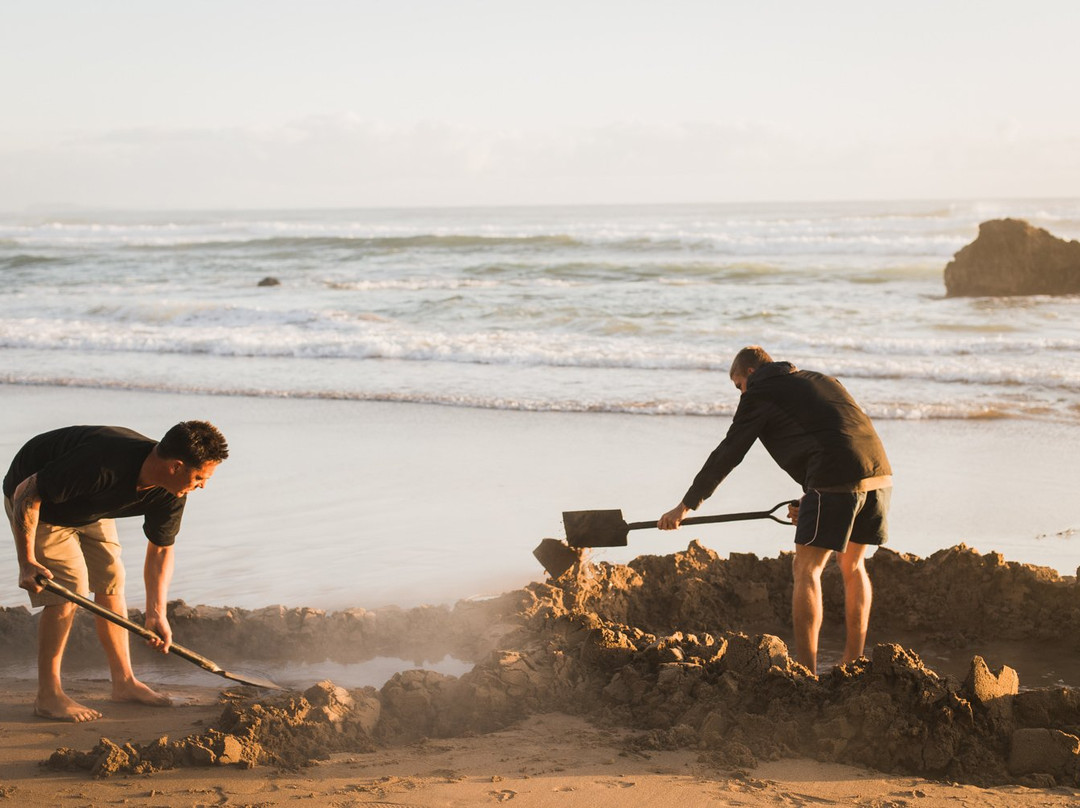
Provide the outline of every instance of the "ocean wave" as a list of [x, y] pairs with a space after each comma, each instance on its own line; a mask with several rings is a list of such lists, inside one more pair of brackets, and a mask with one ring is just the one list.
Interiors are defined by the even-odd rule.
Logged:
[[[730, 417], [734, 414], [735, 403], [655, 398], [645, 399], [553, 398], [549, 399], [424, 391], [277, 388], [248, 385], [207, 385], [166, 382], [153, 383], [127, 380], [29, 374], [2, 373], [0, 384], [27, 386], [44, 386], [200, 395], [278, 399], [323, 400], [450, 406], [482, 409], [546, 413], [615, 414], [651, 416]], [[1030, 419], [1072, 423], [1080, 419], [1076, 408], [1055, 408], [1032, 403], [986, 402], [957, 402], [941, 403], [886, 401], [868, 403], [864, 408], [873, 419], [882, 421]]]
[[[417, 328], [373, 315], [361, 317], [349, 312], [313, 312], [305, 310], [274, 312], [209, 308], [205, 313], [183, 307], [159, 312], [162, 321], [153, 324], [141, 313], [135, 322], [126, 322], [121, 309], [102, 310], [100, 322], [33, 319], [0, 323], [0, 348], [83, 352], [302, 359], [393, 360], [402, 362], [607, 370], [643, 370], [727, 373], [736, 345], [707, 352], [678, 340], [643, 333], [637, 323], [614, 321], [593, 335], [565, 332], [543, 332], [526, 329], [450, 332]], [[819, 351], [800, 364], [842, 377], [875, 380], [1067, 390], [1080, 389], [1080, 338], [1014, 338], [924, 341], [889, 339], [821, 338], [813, 341]]]
[[343, 281], [328, 280], [324, 282], [327, 288], [339, 291], [353, 291], [362, 292], [395, 290], [410, 291], [494, 288], [500, 285], [497, 281], [465, 278], [411, 277], [410, 278]]
[[233, 238], [180, 240], [129, 244], [129, 249], [152, 250], [256, 250], [267, 249], [275, 251], [307, 252], [325, 250], [396, 251], [414, 249], [479, 250], [504, 247], [521, 248], [545, 248], [578, 246], [579, 242], [570, 236], [559, 234], [548, 235], [492, 236], [473, 234], [419, 234], [405, 236], [357, 237], [343, 236], [280, 237], [239, 239]]
[[25, 267], [55, 263], [59, 260], [52, 256], [37, 255], [33, 254], [20, 253], [12, 256], [0, 257], [0, 270], [5, 269], [17, 269]]
[[34, 247], [85, 248], [112, 248], [138, 253], [205, 253], [273, 255], [279, 257], [340, 253], [456, 252], [501, 250], [542, 251], [604, 249], [632, 255], [684, 251], [725, 255], [800, 254], [901, 255], [935, 257], [949, 256], [974, 237], [967, 229], [947, 232], [861, 230], [845, 222], [706, 222], [694, 227], [666, 227], [653, 224], [634, 228], [621, 227], [569, 226], [564, 222], [521, 228], [486, 228], [477, 226], [381, 234], [372, 228], [336, 228], [337, 232], [312, 229], [282, 235], [273, 228], [253, 226], [201, 227], [129, 225], [59, 226], [2, 229], [11, 244]]
[[[931, 361], [951, 357], [966, 361], [994, 355], [1014, 354], [1024, 357], [1043, 352], [1080, 353], [1080, 337], [1052, 336], [1029, 336], [1018, 330], [1012, 329], [1008, 323], [991, 325], [972, 323], [933, 327], [950, 335], [939, 339], [924, 337], [911, 338], [854, 336], [850, 335], [836, 336], [818, 335], [804, 338], [806, 345], [818, 350], [826, 349], [841, 362], [855, 354], [871, 357], [883, 356], [912, 357], [923, 357]], [[960, 334], [972, 334], [972, 336], [954, 336]], [[857, 358], [853, 362], [864, 361]]]

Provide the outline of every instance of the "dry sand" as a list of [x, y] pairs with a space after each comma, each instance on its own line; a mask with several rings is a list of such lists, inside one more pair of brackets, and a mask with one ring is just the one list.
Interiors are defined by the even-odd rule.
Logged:
[[[485, 602], [463, 601], [450, 608], [340, 612], [276, 608], [253, 611], [170, 604], [177, 636], [231, 668], [288, 657], [354, 659], [392, 652], [404, 656], [430, 648], [476, 662], [461, 678], [420, 670], [400, 672], [381, 687], [347, 690], [326, 682], [282, 694], [186, 686], [172, 689], [182, 704], [169, 710], [111, 704], [103, 680], [72, 680], [71, 694], [106, 713], [106, 719], [79, 726], [46, 722], [31, 716], [32, 684], [26, 679], [0, 679], [0, 795], [15, 805], [318, 805], [466, 805], [513, 801], [514, 805], [699, 804], [744, 805], [1065, 805], [1080, 799], [1080, 700], [1070, 687], [1031, 685], [1006, 666], [992, 670], [981, 661], [1048, 644], [1075, 648], [1080, 632], [1080, 592], [1074, 579], [959, 547], [922, 559], [882, 551], [870, 569], [879, 591], [867, 660], [813, 677], [789, 658], [784, 640], [757, 627], [788, 633], [789, 558], [721, 557], [694, 543], [682, 554], [639, 558], [629, 565], [585, 564], [556, 581], [538, 583]], [[956, 673], [939, 673], [890, 638], [895, 631], [952, 651]], [[24, 609], [2, 611], [0, 638], [5, 648], [26, 649], [34, 621]], [[92, 649], [91, 626], [83, 620], [72, 641], [75, 655]], [[839, 584], [832, 573], [825, 578], [827, 607], [835, 618]], [[947, 634], [934, 630], [945, 611], [954, 616]], [[1027, 655], [1022, 666], [1038, 671], [1038, 655]]]
[[868, 769], [796, 758], [763, 763], [754, 769], [734, 771], [696, 750], [630, 751], [627, 729], [600, 729], [581, 718], [556, 713], [532, 716], [504, 730], [465, 738], [426, 740], [364, 754], [342, 753], [300, 770], [237, 767], [183, 768], [146, 775], [100, 779], [44, 768], [40, 764], [57, 746], [92, 747], [102, 733], [121, 738], [178, 737], [201, 730], [220, 713], [215, 689], [186, 687], [176, 693], [189, 701], [182, 707], [155, 709], [109, 703], [106, 682], [82, 682], [72, 689], [109, 716], [93, 725], [60, 725], [34, 719], [26, 708], [33, 689], [25, 680], [0, 679], [0, 803], [29, 808], [124, 805], [133, 806], [470, 806], [505, 803], [517, 806], [711, 806], [840, 805], [885, 808], [892, 806], [1053, 806], [1074, 804], [1078, 793], [1067, 789], [1033, 789], [1017, 786], [986, 788], [937, 782], [909, 776], [886, 776]]

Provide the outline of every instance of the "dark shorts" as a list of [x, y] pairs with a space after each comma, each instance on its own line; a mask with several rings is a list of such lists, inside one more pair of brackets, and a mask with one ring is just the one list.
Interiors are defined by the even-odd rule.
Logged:
[[860, 544], [879, 545], [886, 543], [888, 536], [888, 513], [892, 489], [890, 487], [864, 492], [842, 493], [810, 491], [802, 498], [799, 508], [795, 539], [796, 544], [813, 546], [841, 552], [846, 550], [849, 541]]

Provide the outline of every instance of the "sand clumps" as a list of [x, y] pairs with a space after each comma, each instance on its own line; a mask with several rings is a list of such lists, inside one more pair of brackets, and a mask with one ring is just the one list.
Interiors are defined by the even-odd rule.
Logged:
[[[107, 774], [156, 770], [171, 765], [302, 765], [335, 752], [357, 752], [430, 738], [494, 731], [535, 713], [560, 712], [586, 716], [599, 725], [635, 728], [635, 749], [691, 748], [716, 766], [745, 771], [761, 761], [797, 756], [984, 786], [1018, 783], [1031, 786], [1080, 785], [1080, 698], [1066, 686], [1023, 691], [1017, 673], [1007, 665], [994, 670], [975, 653], [963, 678], [943, 676], [926, 666], [915, 651], [890, 642], [876, 643], [862, 660], [815, 677], [791, 659], [786, 645], [776, 634], [790, 627], [790, 558], [720, 557], [695, 542], [684, 553], [635, 559], [630, 565], [581, 564], [555, 581], [534, 584], [491, 601], [393, 619], [400, 626], [439, 622], [441, 645], [474, 651], [475, 668], [458, 678], [420, 669], [395, 674], [381, 689], [343, 690], [326, 681], [304, 692], [271, 697], [235, 696], [225, 703], [221, 719], [204, 733], [177, 741], [162, 739], [143, 745], [105, 741], [88, 753], [58, 750], [49, 765]], [[1080, 599], [1075, 582], [1043, 569], [1010, 564], [994, 554], [983, 556], [961, 546], [921, 559], [880, 550], [871, 561], [877, 595], [871, 635], [886, 640], [892, 630], [920, 631], [968, 648], [990, 636], [1019, 636], [1076, 642]], [[302, 647], [338, 647], [365, 622], [324, 615], [299, 621], [290, 629], [287, 613], [278, 627]], [[825, 576], [827, 612], [839, 616], [839, 581]], [[385, 648], [378, 615], [368, 620], [367, 637]]]
[[335, 751], [373, 751], [371, 736], [379, 717], [379, 703], [372, 690], [349, 692], [325, 680], [302, 693], [291, 693], [270, 697], [257, 697], [241, 688], [223, 694], [224, 709], [216, 725], [204, 733], [173, 741], [164, 736], [147, 743], [117, 743], [105, 737], [87, 753], [61, 747], [45, 762], [48, 767], [60, 770], [86, 770], [98, 778], [119, 774], [143, 774], [184, 766], [238, 765], [249, 768], [258, 765], [272, 765], [280, 768], [294, 769], [328, 757]]

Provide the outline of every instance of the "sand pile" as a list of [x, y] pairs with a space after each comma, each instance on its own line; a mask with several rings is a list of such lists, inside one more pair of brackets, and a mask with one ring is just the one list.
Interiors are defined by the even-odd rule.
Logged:
[[[1062, 578], [1052, 569], [1006, 561], [998, 552], [981, 555], [961, 544], [923, 559], [881, 548], [866, 562], [874, 583], [874, 608], [871, 619], [871, 632], [909, 631], [966, 644], [988, 639], [1041, 639], [1080, 644], [1080, 590], [1074, 578]], [[777, 626], [790, 626], [792, 579], [790, 553], [782, 553], [779, 558], [761, 559], [751, 554], [732, 554], [726, 560], [694, 541], [685, 552], [664, 556], [641, 556], [625, 566], [601, 565], [592, 568], [595, 574], [574, 576], [560, 587], [563, 605], [576, 611], [596, 613], [606, 619], [654, 631], [707, 629], [776, 631]], [[843, 614], [842, 581], [836, 566], [830, 565], [822, 578], [827, 619]]]
[[[589, 614], [654, 633], [717, 631], [773, 632], [790, 627], [791, 554], [769, 559], [735, 552], [725, 559], [693, 541], [685, 552], [664, 556], [642, 556], [625, 565], [589, 564], [568, 573], [553, 586], [540, 583], [486, 601], [461, 601], [452, 606], [339, 611], [272, 606], [257, 610], [185, 604], [182, 600], [169, 603], [170, 622], [179, 641], [220, 662], [239, 660], [281, 660], [281, 649], [289, 648], [289, 661], [357, 662], [385, 655], [420, 661], [450, 656], [476, 662], [492, 649], [506, 647], [505, 636], [533, 612], [548, 610]], [[1080, 649], [1080, 590], [1074, 577], [1064, 578], [1051, 569], [1009, 562], [996, 552], [982, 555], [960, 544], [923, 559], [881, 548], [868, 561], [875, 597], [870, 629], [873, 636], [913, 632], [960, 647], [1001, 639], [1043, 640]], [[0, 608], [0, 642], [9, 652], [9, 662], [34, 661], [36, 621], [25, 607]], [[91, 616], [80, 612], [69, 642], [68, 660], [100, 656]], [[831, 565], [823, 576], [826, 622], [841, 619], [843, 598], [839, 572]], [[143, 617], [134, 610], [131, 617], [140, 623]]]
[[288, 770], [308, 765], [338, 751], [374, 751], [371, 735], [379, 718], [379, 702], [372, 689], [349, 692], [328, 682], [320, 682], [304, 692], [257, 698], [238, 689], [223, 694], [224, 709], [216, 725], [205, 732], [171, 742], [165, 735], [147, 743], [118, 743], [104, 737], [89, 753], [60, 748], [45, 763], [51, 768], [61, 770], [85, 770], [100, 778], [118, 774], [144, 774], [180, 766], [240, 765], [246, 767], [269, 764]]
[[[496, 619], [502, 614], [512, 615], [521, 593], [514, 593], [482, 602], [461, 601], [453, 606], [424, 606], [408, 609], [389, 606], [376, 610], [356, 608], [335, 612], [304, 607], [292, 608], [277, 605], [255, 610], [202, 605], [190, 606], [180, 599], [168, 604], [169, 619], [177, 641], [220, 663], [244, 660], [356, 663], [387, 655], [421, 662], [449, 655], [462, 660], [476, 660], [498, 643], [500, 634], [508, 629]], [[9, 662], [34, 662], [36, 650], [36, 620], [26, 607], [0, 608], [0, 643], [11, 651]], [[65, 660], [79, 662], [101, 658], [92, 615], [80, 609], [73, 626]], [[141, 643], [132, 643], [132, 654], [147, 658]], [[138, 610], [131, 610], [130, 618], [141, 624], [144, 619]]]
[[[380, 689], [345, 692], [326, 682], [300, 695], [231, 701], [216, 726], [198, 736], [173, 742], [160, 739], [144, 747], [105, 741], [90, 753], [58, 752], [52, 765], [81, 767], [101, 774], [183, 764], [298, 765], [326, 754], [499, 729], [537, 712], [559, 711], [588, 716], [597, 723], [638, 728], [635, 748], [696, 748], [718, 765], [746, 769], [760, 761], [796, 755], [972, 784], [1080, 785], [1080, 699], [1068, 687], [1020, 691], [1019, 678], [1009, 666], [993, 671], [974, 653], [963, 681], [942, 676], [927, 667], [915, 652], [887, 642], [868, 649], [868, 658], [816, 678], [792, 660], [784, 643], [771, 633], [790, 624], [790, 559], [720, 558], [695, 542], [684, 553], [637, 559], [629, 565], [585, 564], [554, 582], [538, 583], [495, 600], [446, 610], [401, 611], [392, 619], [281, 610], [277, 618], [225, 609], [202, 624], [202, 640], [245, 634], [250, 626], [276, 639], [271, 647], [328, 648], [355, 659], [395, 644], [378, 626], [389, 623], [401, 630], [439, 625], [437, 642], [478, 664], [459, 679], [420, 669], [397, 674]], [[924, 560], [880, 550], [871, 561], [876, 594], [871, 632], [880, 639], [893, 630], [916, 630], [970, 644], [989, 637], [1016, 636], [1074, 642], [1080, 625], [1080, 594], [1074, 580], [959, 546]], [[838, 575], [826, 578], [827, 611], [842, 615]], [[341, 649], [348, 640], [362, 647]]]

